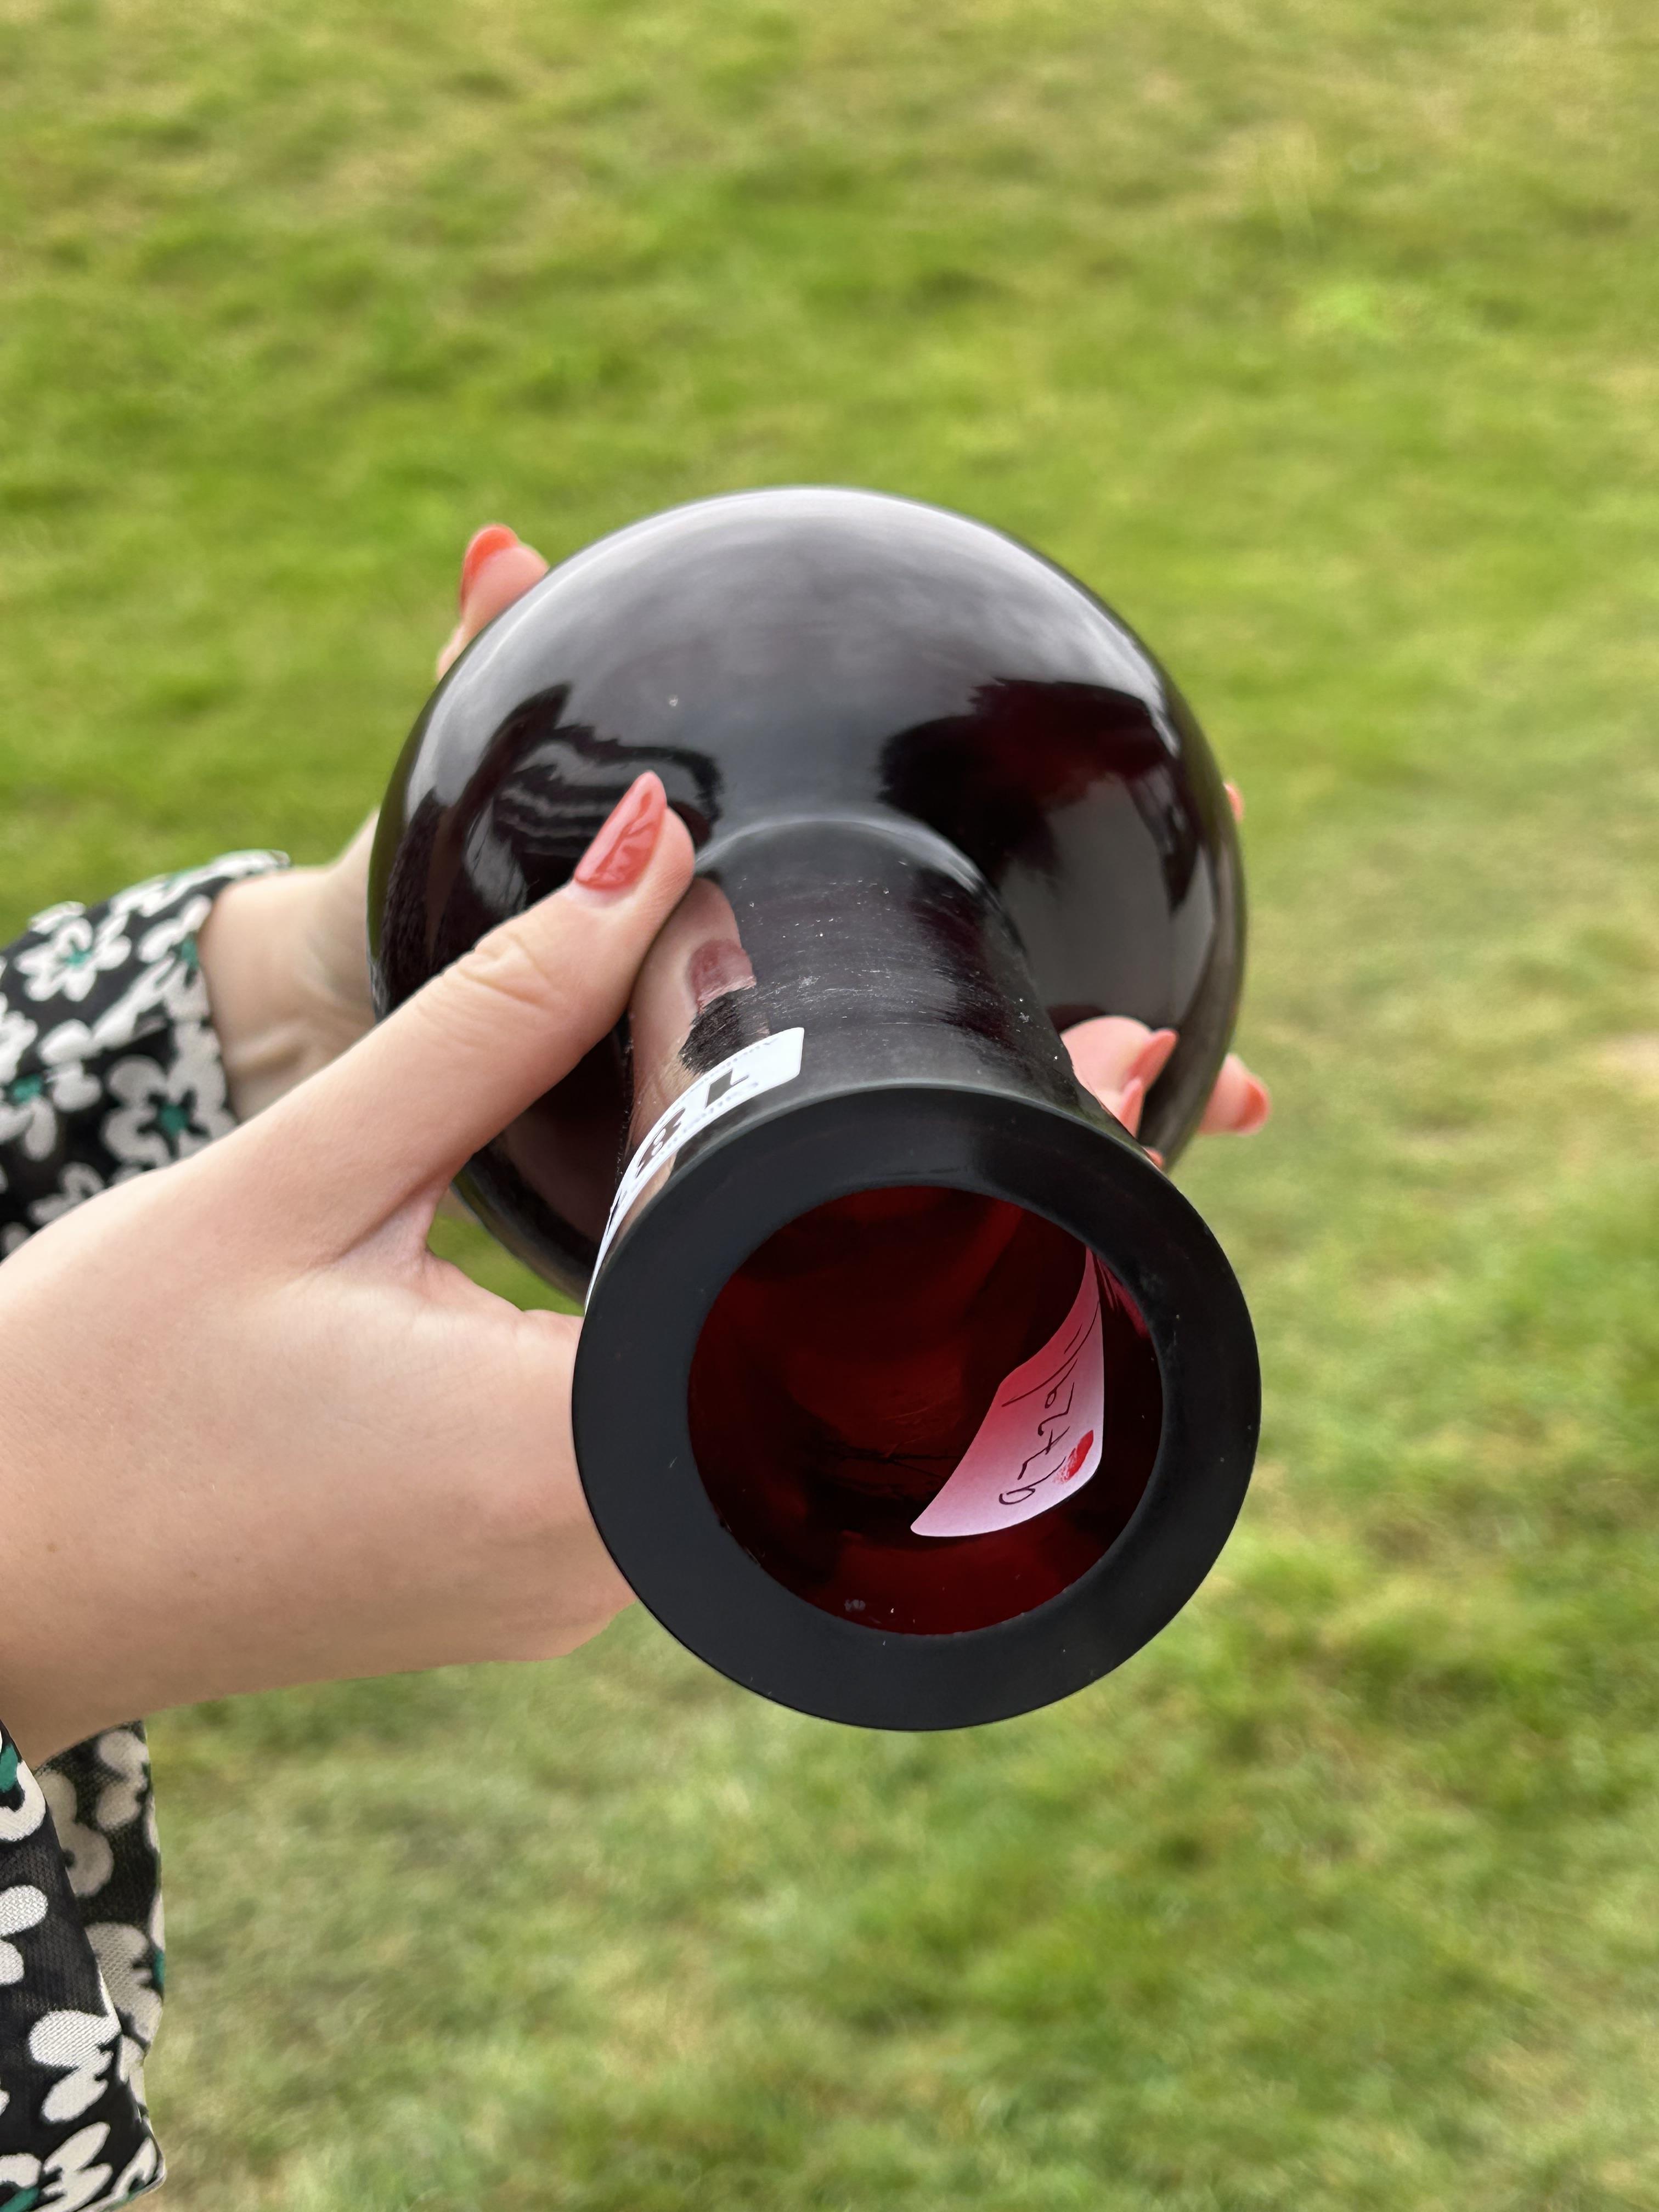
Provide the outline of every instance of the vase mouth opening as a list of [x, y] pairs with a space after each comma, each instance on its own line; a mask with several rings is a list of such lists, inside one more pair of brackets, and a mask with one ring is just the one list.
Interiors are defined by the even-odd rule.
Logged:
[[[784, 1085], [704, 1131], [623, 1224], [595, 1274], [576, 1357], [572, 1414], [578, 1466], [599, 1531], [635, 1594], [682, 1642], [738, 1682], [810, 1714], [879, 1728], [956, 1728], [1024, 1712], [1096, 1679], [1140, 1648], [1192, 1596], [1224, 1541], [1247, 1486], [1261, 1401], [1253, 1337], [1237, 1283], [1200, 1217], [1129, 1136], [1082, 1099], [1073, 1110], [985, 1085], [903, 1079], [799, 1096]], [[1088, 1348], [1098, 1407], [1063, 1389], [1073, 1352]], [[1032, 1431], [1012, 1455], [999, 1410]]]
[[687, 1430], [701, 1484], [722, 1526], [753, 1561], [796, 1597], [852, 1626], [887, 1634], [940, 1636], [997, 1626], [1055, 1598], [1100, 1563], [1128, 1525], [1152, 1477], [1164, 1423], [1158, 1359], [1146, 1319], [1128, 1288], [1089, 1244], [1048, 1217], [979, 1189], [930, 1182], [886, 1182], [845, 1192], [794, 1213], [738, 1264], [713, 1298], [696, 1338], [686, 1387]]

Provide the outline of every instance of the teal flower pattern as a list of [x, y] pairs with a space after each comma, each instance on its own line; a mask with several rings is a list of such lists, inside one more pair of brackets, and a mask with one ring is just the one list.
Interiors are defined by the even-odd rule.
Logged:
[[35, 942], [9, 957], [9, 965], [22, 981], [26, 997], [35, 1003], [60, 996], [73, 1001], [83, 1000], [94, 990], [101, 976], [125, 965], [133, 954], [124, 915], [105, 908], [90, 913], [81, 907], [53, 909], [49, 916], [36, 917]]

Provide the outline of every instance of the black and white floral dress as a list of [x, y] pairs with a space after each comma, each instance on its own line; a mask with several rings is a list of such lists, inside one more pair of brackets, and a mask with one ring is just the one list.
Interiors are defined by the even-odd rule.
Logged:
[[[156, 2185], [164, 2171], [143, 2101], [143, 2066], [159, 2023], [165, 1972], [160, 1870], [148, 1753], [142, 1723], [111, 1729], [29, 1770], [0, 1717], [0, 2212], [73, 2212], [120, 2204]], [[62, 904], [40, 914], [0, 957], [0, 1255], [106, 1187], [198, 1151], [234, 1125], [197, 951], [197, 936], [218, 892], [236, 879], [283, 865], [280, 854], [247, 852], [129, 889], [100, 905]]]

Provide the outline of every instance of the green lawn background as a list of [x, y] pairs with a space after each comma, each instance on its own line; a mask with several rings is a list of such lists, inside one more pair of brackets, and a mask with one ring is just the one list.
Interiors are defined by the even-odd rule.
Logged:
[[[0, 0], [0, 919], [247, 842], [324, 857], [372, 804], [425, 688], [468, 532], [499, 516], [556, 556], [641, 513], [715, 489], [793, 479], [863, 482], [960, 506], [1036, 540], [1115, 600], [1175, 669], [1249, 798], [1254, 966], [1241, 1042], [1276, 1090], [1270, 1132], [1188, 1159], [1182, 1176], [1238, 1264], [1261, 1330], [1268, 1395], [1261, 1472], [1223, 1565], [1175, 1627], [1125, 1671], [1054, 1711], [939, 1739], [840, 1732], [745, 1698], [632, 1617], [572, 1662], [301, 1692], [164, 1718], [155, 1729], [173, 1932], [168, 2015], [150, 2078], [180, 2211], [813, 2212], [1089, 2212], [1648, 2211], [1659, 2207], [1659, 356], [1655, 345], [1658, 20], [1645, 0], [508, 0], [441, 9], [432, 0]], [[487, 1280], [523, 1295], [526, 1281], [476, 1242], [461, 1247]]]

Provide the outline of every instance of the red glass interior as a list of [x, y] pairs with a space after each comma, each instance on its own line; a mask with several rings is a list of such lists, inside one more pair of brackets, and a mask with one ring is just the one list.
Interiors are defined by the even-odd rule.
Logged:
[[688, 1396], [691, 1442], [706, 1490], [726, 1528], [775, 1579], [822, 1608], [876, 1630], [941, 1633], [984, 1627], [1025, 1612], [1064, 1590], [1103, 1555], [1130, 1519], [1152, 1469], [1161, 1425], [1163, 1396], [1146, 1324], [1121, 1284], [1101, 1267], [1106, 1417], [1102, 1462], [1094, 1477], [1062, 1504], [1006, 1531], [945, 1539], [913, 1535], [910, 1526], [957, 1467], [1006, 1375], [1050, 1340], [1076, 1298], [1085, 1249], [1065, 1231], [1009, 1203], [934, 1187], [866, 1191], [816, 1208], [775, 1232], [730, 1279], [708, 1313], [694, 1356]]

